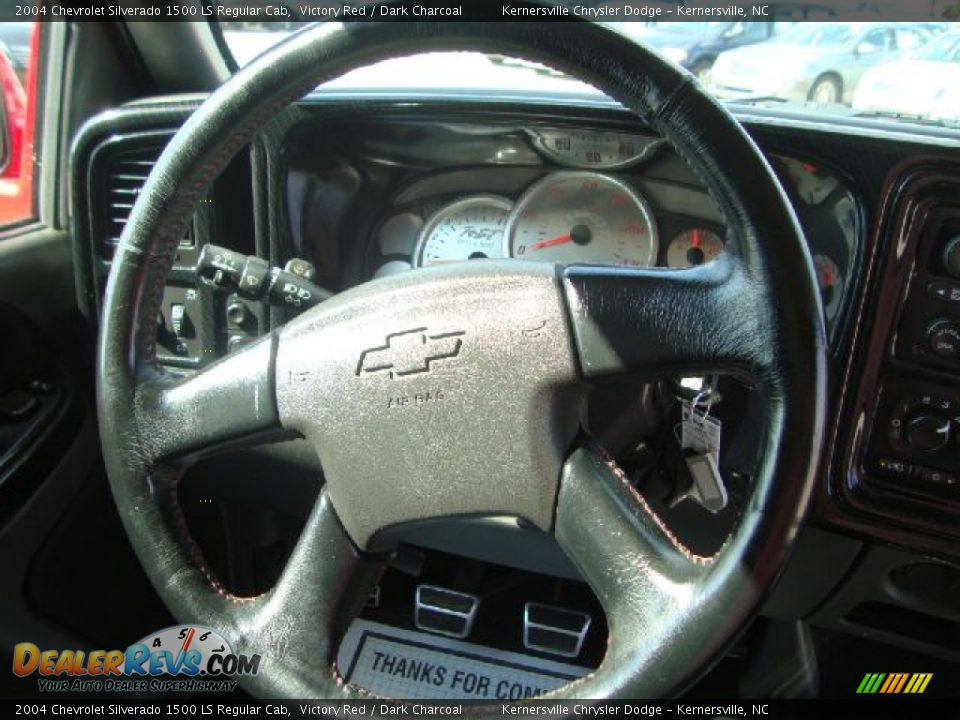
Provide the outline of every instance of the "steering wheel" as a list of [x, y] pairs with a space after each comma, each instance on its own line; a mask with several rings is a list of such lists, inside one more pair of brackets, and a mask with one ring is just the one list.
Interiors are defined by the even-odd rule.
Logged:
[[[256, 695], [345, 699], [367, 695], [343, 679], [333, 661], [337, 643], [379, 576], [400, 527], [419, 521], [449, 516], [514, 515], [555, 536], [604, 606], [610, 634], [606, 656], [596, 671], [551, 693], [556, 698], [654, 697], [679, 692], [701, 674], [746, 624], [783, 565], [807, 506], [823, 432], [826, 340], [811, 260], [793, 212], [767, 162], [736, 121], [691, 78], [643, 47], [598, 24], [572, 23], [335, 23], [306, 27], [241, 70], [209, 97], [172, 139], [144, 186], [124, 232], [107, 284], [98, 362], [100, 437], [114, 498], [138, 558], [177, 620], [217, 628], [240, 652], [263, 655], [258, 674], [240, 679]], [[216, 175], [272, 115], [319, 84], [357, 67], [397, 56], [440, 50], [471, 50], [527, 58], [580, 78], [618, 100], [674, 146], [705, 182], [727, 219], [727, 250], [713, 263], [681, 270], [550, 265], [509, 260], [461, 263], [377, 280], [338, 294], [255, 343], [185, 378], [170, 377], [155, 362], [156, 320], [167, 272], [190, 217]], [[704, 558], [689, 551], [601, 449], [580, 438], [578, 415], [588, 387], [612, 378], [727, 374], [748, 380], [763, 397], [765, 411], [752, 490], [735, 528], [718, 554]], [[310, 440], [321, 459], [326, 482], [280, 579], [271, 591], [253, 598], [233, 597], [205, 566], [176, 504], [176, 485], [186, 461], [213, 448], [255, 442], [282, 428]], [[499, 716], [499, 706], [474, 712]]]

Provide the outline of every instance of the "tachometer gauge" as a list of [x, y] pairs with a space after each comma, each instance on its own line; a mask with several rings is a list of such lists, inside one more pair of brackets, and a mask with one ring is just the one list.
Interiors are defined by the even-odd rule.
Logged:
[[646, 201], [625, 183], [607, 176], [586, 172], [558, 172], [547, 176], [530, 187], [518, 202], [508, 220], [506, 249], [510, 257], [570, 264], [578, 263], [635, 266], [647, 266], [656, 263], [658, 240], [652, 213]]
[[553, 161], [569, 167], [589, 169], [609, 169], [620, 168], [639, 162], [653, 152], [663, 142], [658, 138], [633, 135], [615, 132], [552, 128], [545, 128], [531, 131], [537, 146], [542, 153]]
[[718, 234], [710, 230], [695, 227], [684, 231], [675, 236], [667, 248], [667, 266], [675, 268], [687, 267], [703, 264], [712, 260], [724, 250], [724, 242]]
[[839, 311], [843, 294], [843, 277], [837, 263], [827, 256], [822, 254], [813, 255], [813, 261], [816, 273], [826, 320], [831, 321], [835, 318]]
[[475, 195], [455, 201], [434, 213], [421, 230], [413, 256], [415, 266], [421, 267], [480, 258], [498, 258], [503, 256], [503, 238], [505, 223], [512, 203], [504, 197], [488, 195]]

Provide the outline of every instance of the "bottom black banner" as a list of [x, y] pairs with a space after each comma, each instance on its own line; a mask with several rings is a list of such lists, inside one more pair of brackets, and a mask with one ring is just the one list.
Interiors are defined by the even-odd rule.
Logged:
[[273, 701], [249, 699], [212, 699], [208, 697], [176, 701], [164, 700], [84, 699], [0, 700], [0, 709], [19, 717], [78, 716], [244, 717], [248, 716], [305, 718], [400, 717], [479, 717], [668, 718], [690, 717], [721, 718], [849, 718], [869, 717], [873, 720], [892, 718], [935, 718], [958, 717], [960, 701], [901, 697], [866, 696], [858, 699], [794, 701], [697, 701], [558, 701], [544, 700], [490, 704], [381, 700], [328, 701], [306, 700]]

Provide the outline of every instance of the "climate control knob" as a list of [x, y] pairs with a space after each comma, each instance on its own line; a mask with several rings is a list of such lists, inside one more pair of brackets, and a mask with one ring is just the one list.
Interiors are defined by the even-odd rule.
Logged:
[[919, 412], [906, 419], [906, 438], [910, 446], [919, 451], [926, 452], [936, 452], [946, 447], [950, 443], [951, 429], [951, 421], [945, 416], [932, 412]]
[[927, 331], [927, 342], [932, 352], [938, 356], [949, 359], [960, 359], [960, 323], [949, 320], [943, 319], [933, 322]]

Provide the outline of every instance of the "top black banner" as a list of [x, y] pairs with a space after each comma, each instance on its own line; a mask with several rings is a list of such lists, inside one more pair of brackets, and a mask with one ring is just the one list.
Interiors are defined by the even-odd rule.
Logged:
[[591, 0], [544, 2], [523, 2], [515, 0], [497, 0], [450, 2], [446, 0], [383, 0], [379, 2], [319, 0], [183, 0], [179, 2], [142, 0], [0, 0], [0, 21], [83, 22], [127, 20], [156, 22], [187, 21], [226, 21], [262, 24], [319, 21], [359, 22], [366, 21], [571, 21], [586, 20], [610, 22], [799, 21], [960, 21], [960, 0], [775, 0], [755, 2], [712, 0], [639, 1], [621, 0]]
[[526, 700], [521, 703], [479, 704], [447, 701], [356, 700], [352, 701], [285, 700], [281, 701], [250, 698], [229, 698], [201, 695], [177, 699], [156, 697], [137, 700], [113, 697], [91, 696], [87, 698], [52, 697], [20, 701], [0, 700], [0, 708], [13, 716], [55, 717], [60, 716], [109, 717], [138, 716], [197, 718], [276, 717], [334, 720], [389, 717], [424, 718], [460, 718], [473, 716], [480, 707], [491, 716], [498, 714], [504, 718], [565, 718], [586, 720], [672, 718], [754, 718], [758, 720], [792, 720], [812, 718], [855, 718], [866, 716], [874, 720], [906, 720], [920, 716], [932, 718], [956, 717], [957, 703], [951, 700], [922, 701], [916, 697], [893, 697], [880, 700], [761, 700], [739, 701], [724, 700], [688, 701], [572, 701]]

